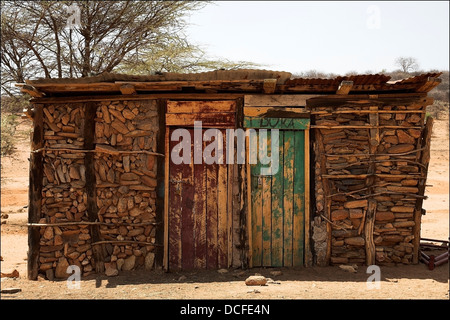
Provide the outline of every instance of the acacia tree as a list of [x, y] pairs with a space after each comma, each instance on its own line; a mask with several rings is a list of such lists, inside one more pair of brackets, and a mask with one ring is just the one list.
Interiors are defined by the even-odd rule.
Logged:
[[121, 72], [196, 71], [202, 68], [212, 68], [248, 66], [254, 64], [223, 62], [206, 59], [203, 51], [189, 43], [183, 32], [186, 25], [185, 17], [190, 13], [205, 6], [207, 1], [129, 1], [3, 1], [1, 5], [2, 10], [1, 19], [2, 53], [1, 57], [2, 77], [2, 91], [11, 94], [10, 84], [14, 82], [22, 82], [26, 79], [41, 77], [47, 78], [84, 77], [120, 70]]
[[396, 66], [398, 66], [402, 72], [406, 73], [410, 73], [418, 70], [419, 66], [417, 59], [412, 57], [398, 57], [395, 61]]

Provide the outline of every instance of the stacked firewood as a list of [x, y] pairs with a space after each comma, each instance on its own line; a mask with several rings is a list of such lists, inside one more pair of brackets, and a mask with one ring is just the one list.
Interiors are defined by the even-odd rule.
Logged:
[[74, 223], [88, 220], [86, 209], [87, 205], [87, 195], [85, 191], [86, 177], [86, 169], [84, 161], [85, 153], [77, 150], [82, 150], [84, 141], [82, 130], [84, 123], [84, 107], [80, 104], [55, 104], [44, 107], [44, 145], [46, 149], [43, 153], [43, 170], [41, 216], [39, 223], [52, 225], [40, 227], [40, 235], [39, 269], [48, 279], [59, 278], [65, 278], [69, 275], [66, 273], [68, 265], [76, 265], [84, 275], [91, 273], [93, 269], [91, 244], [91, 236], [87, 225], [70, 225], [66, 223]]
[[115, 275], [120, 270], [130, 270], [142, 266], [148, 268], [153, 268], [156, 227], [156, 146], [156, 136], [158, 132], [156, 103], [152, 101], [110, 101], [98, 103], [95, 121], [94, 150], [85, 150], [84, 138], [85, 122], [85, 107], [81, 104], [56, 104], [44, 106], [44, 138], [42, 192], [40, 228], [39, 272], [45, 274], [48, 279], [68, 277], [67, 267], [71, 265], [79, 266], [82, 276], [96, 271], [96, 265], [91, 223], [87, 211], [88, 205], [86, 155], [90, 152], [95, 153], [93, 166], [96, 181], [95, 192], [95, 202], [97, 206], [97, 220], [100, 236], [95, 245], [100, 245], [103, 253], [102, 258], [108, 275]]
[[156, 136], [158, 130], [156, 104], [151, 101], [103, 101], [97, 110], [95, 130], [96, 153], [94, 166], [96, 178], [96, 198], [99, 220], [108, 224], [100, 226], [101, 239], [113, 242], [105, 246], [107, 250], [107, 274], [116, 274], [118, 270], [130, 270], [139, 266], [152, 267], [154, 255], [156, 212], [156, 156], [150, 153], [156, 151]]
[[[367, 214], [369, 198], [377, 202], [373, 232], [373, 241], [375, 245], [377, 264], [401, 263], [408, 264], [412, 262], [414, 217], [419, 183], [421, 176], [421, 165], [418, 161], [420, 154], [420, 139], [423, 122], [423, 113], [399, 112], [403, 110], [416, 110], [417, 106], [406, 107], [402, 106], [380, 106], [380, 112], [373, 112], [378, 118], [378, 127], [371, 125], [369, 118], [368, 108], [352, 107], [326, 108], [318, 109], [315, 124], [318, 137], [315, 148], [317, 157], [316, 168], [316, 212], [317, 216], [328, 220], [331, 226], [331, 264], [354, 263], [365, 264], [366, 254], [365, 220]], [[324, 237], [315, 237], [321, 239], [315, 246], [321, 248], [320, 242], [325, 242]]]

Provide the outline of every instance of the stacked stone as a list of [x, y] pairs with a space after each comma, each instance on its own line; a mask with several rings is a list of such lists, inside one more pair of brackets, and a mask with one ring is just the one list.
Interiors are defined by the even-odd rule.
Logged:
[[59, 278], [65, 278], [69, 275], [66, 273], [68, 265], [75, 265], [79, 267], [82, 274], [87, 275], [93, 271], [92, 252], [90, 244], [91, 238], [87, 225], [63, 225], [68, 222], [72, 223], [88, 220], [86, 209], [87, 205], [87, 195], [85, 190], [86, 178], [86, 170], [84, 161], [85, 153], [75, 151], [83, 149], [84, 138], [82, 131], [84, 124], [84, 107], [80, 104], [56, 104], [44, 106], [44, 145], [46, 149], [43, 153], [43, 181], [40, 224], [63, 224], [59, 226], [48, 226], [40, 228], [41, 240], [40, 238], [39, 271], [45, 274], [48, 279]]
[[[317, 127], [316, 134], [322, 136], [315, 145], [316, 163], [316, 178], [315, 182], [316, 202], [316, 218], [312, 223], [313, 238], [317, 259], [322, 261], [327, 249], [323, 217], [327, 217], [331, 226], [331, 264], [365, 264], [365, 240], [364, 225], [368, 207], [368, 199], [373, 199], [377, 201], [373, 236], [376, 250], [376, 264], [402, 263], [407, 264], [412, 263], [414, 217], [418, 190], [418, 184], [421, 178], [421, 166], [418, 162], [420, 151], [420, 138], [424, 121], [423, 112], [411, 113], [410, 110], [421, 109], [416, 105], [410, 106], [383, 106], [378, 109], [382, 112], [377, 113], [379, 125], [378, 133], [379, 138], [375, 153], [371, 147], [370, 129], [363, 126], [370, 126], [369, 115], [369, 107], [318, 108], [315, 123]], [[324, 191], [324, 182], [329, 187], [328, 195]], [[371, 148], [375, 155], [369, 156]], [[323, 145], [319, 146], [321, 140]]]
[[[143, 266], [151, 269], [154, 259], [155, 228], [156, 218], [156, 156], [144, 152], [156, 152], [156, 137], [158, 132], [157, 111], [155, 101], [106, 101], [101, 103], [97, 110], [95, 133], [96, 153], [95, 158], [96, 192], [99, 221], [114, 225], [100, 225], [101, 240], [114, 241], [105, 245], [107, 255], [105, 259], [107, 275], [117, 274], [121, 270], [130, 270]], [[115, 243], [115, 241], [125, 241], [122, 243]]]

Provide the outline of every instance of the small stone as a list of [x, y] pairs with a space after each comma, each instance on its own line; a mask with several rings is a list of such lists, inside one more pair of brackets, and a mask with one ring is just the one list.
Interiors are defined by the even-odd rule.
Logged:
[[117, 268], [117, 264], [116, 262], [112, 262], [110, 263], [105, 263], [105, 275], [109, 277], [113, 276], [117, 276], [119, 273], [118, 269]]
[[358, 246], [363, 246], [365, 243], [365, 239], [361, 237], [349, 237], [344, 239], [345, 244], [349, 245]]
[[122, 258], [119, 259], [118, 258], [116, 262], [117, 268], [119, 271], [123, 269], [122, 268], [124, 264], [125, 260]]
[[53, 269], [50, 269], [46, 270], [46, 277], [49, 281], [53, 281], [54, 279], [54, 271]]
[[228, 270], [226, 269], [220, 269], [216, 271], [219, 273], [222, 274], [228, 273]]
[[273, 276], [279, 276], [283, 274], [282, 271], [276, 270], [272, 271], [269, 273]]
[[178, 280], [179, 281], [183, 281], [187, 279], [188, 278], [184, 275], [183, 275], [179, 277]]
[[355, 273], [357, 272], [355, 267], [354, 266], [346, 265], [340, 265], [339, 268], [345, 271]]
[[53, 228], [51, 227], [46, 227], [46, 229], [45, 229], [43, 237], [48, 240], [52, 240], [54, 235], [53, 230]]
[[124, 260], [124, 262], [122, 268], [123, 271], [129, 271], [133, 269], [135, 265], [136, 259], [137, 258], [133, 255], [130, 256]]
[[154, 264], [155, 254], [151, 252], [150, 252], [145, 256], [144, 265], [146, 270], [150, 270], [152, 269]]
[[256, 276], [250, 276], [245, 280], [245, 284], [248, 286], [262, 286], [266, 285], [267, 281], [267, 280], [264, 276], [258, 275], [254, 275]]
[[69, 266], [69, 264], [66, 258], [63, 257], [59, 259], [59, 260], [55, 270], [55, 277], [57, 278], [64, 279], [68, 277], [70, 275], [67, 273], [67, 269]]

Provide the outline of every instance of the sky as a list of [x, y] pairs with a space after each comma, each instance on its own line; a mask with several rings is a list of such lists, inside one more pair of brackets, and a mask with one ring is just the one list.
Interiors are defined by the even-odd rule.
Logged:
[[200, 46], [210, 57], [227, 59], [235, 61], [251, 61], [262, 65], [257, 68], [295, 73], [313, 70], [328, 73], [344, 74], [353, 71], [360, 73], [378, 73], [398, 69], [394, 61], [398, 57], [415, 57], [421, 70], [449, 69], [449, 1], [382, 1], [378, 2], [364, 1], [216, 1], [193, 13], [188, 19], [187, 35], [191, 42]]

